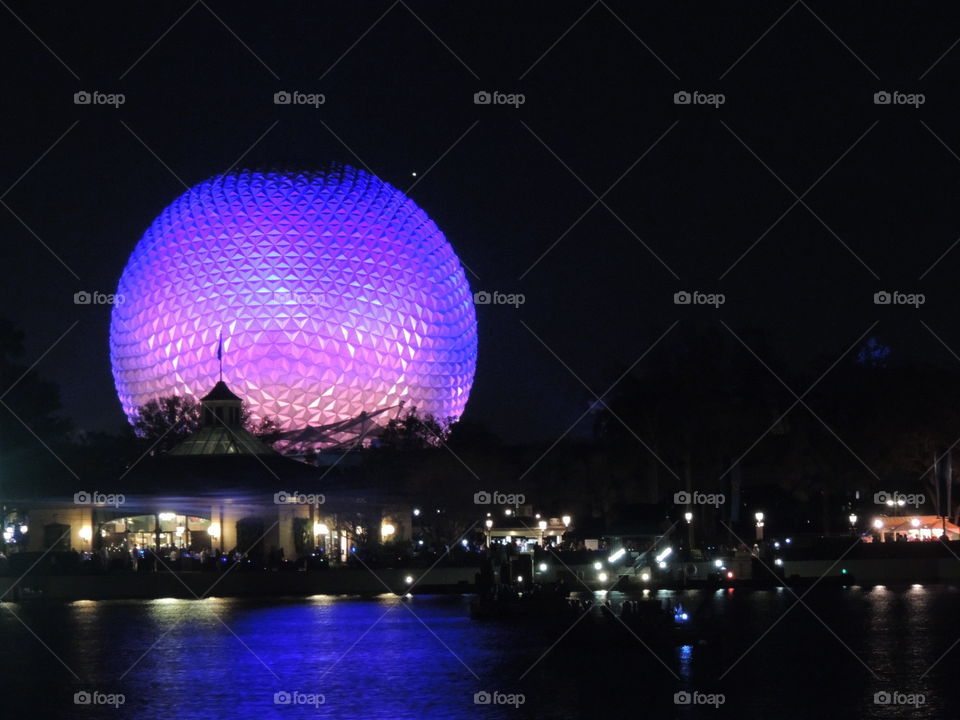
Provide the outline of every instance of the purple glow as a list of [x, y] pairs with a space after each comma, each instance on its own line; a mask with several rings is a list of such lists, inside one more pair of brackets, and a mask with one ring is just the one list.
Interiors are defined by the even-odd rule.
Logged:
[[134, 249], [118, 285], [125, 302], [113, 306], [110, 336], [111, 362], [118, 395], [128, 419], [148, 400], [174, 394], [202, 397], [218, 380], [217, 337], [223, 330], [223, 380], [246, 400], [255, 418], [276, 417], [285, 431], [342, 420], [400, 403], [441, 418], [461, 416], [473, 381], [477, 349], [476, 317], [471, 292], [458, 258], [440, 230], [417, 205], [398, 190], [362, 170], [336, 165], [319, 172], [239, 171], [213, 178], [189, 189], [160, 214]]

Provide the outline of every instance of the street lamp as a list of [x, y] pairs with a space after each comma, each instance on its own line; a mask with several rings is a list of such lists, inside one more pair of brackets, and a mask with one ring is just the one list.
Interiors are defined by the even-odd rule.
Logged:
[[756, 541], [763, 541], [764, 516], [764, 512], [755, 512], [756, 528]]
[[540, 544], [542, 548], [544, 545], [544, 533], [547, 528], [548, 524], [546, 520], [541, 520], [537, 523], [540, 531]]
[[855, 534], [855, 528], [858, 518], [855, 513], [850, 513], [848, 518], [850, 525], [851, 535]]
[[491, 537], [491, 531], [493, 524], [492, 518], [485, 521], [486, 532], [485, 533], [486, 545], [489, 549]]

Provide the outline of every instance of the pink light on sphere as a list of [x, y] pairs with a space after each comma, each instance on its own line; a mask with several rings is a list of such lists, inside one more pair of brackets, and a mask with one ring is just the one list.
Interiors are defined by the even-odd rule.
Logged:
[[139, 406], [159, 397], [174, 395], [203, 396], [219, 378], [218, 337], [223, 334], [223, 380], [248, 403], [254, 418], [275, 417], [285, 431], [338, 421], [398, 404], [443, 418], [461, 416], [469, 396], [477, 355], [477, 328], [473, 299], [463, 268], [443, 233], [410, 198], [367, 172], [340, 164], [320, 171], [235, 171], [198, 184], [173, 201], [147, 229], [124, 269], [117, 291], [124, 299], [113, 306], [110, 334], [111, 364], [119, 399], [131, 423]]

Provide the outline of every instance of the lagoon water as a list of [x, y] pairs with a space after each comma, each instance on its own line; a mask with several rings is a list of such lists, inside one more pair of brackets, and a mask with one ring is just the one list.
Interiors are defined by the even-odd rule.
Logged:
[[[151, 718], [450, 718], [842, 718], [957, 717], [960, 706], [960, 588], [944, 586], [817, 588], [798, 603], [789, 590], [724, 590], [653, 594], [662, 603], [682, 602], [695, 621], [707, 623], [719, 633], [707, 643], [653, 651], [617, 622], [592, 610], [570, 630], [570, 621], [502, 623], [470, 620], [467, 596], [438, 596], [354, 598], [325, 596], [263, 600], [236, 599], [4, 603], [0, 613], [0, 680], [7, 716]], [[123, 694], [123, 705], [76, 705], [77, 692]], [[498, 693], [500, 703], [476, 704], [477, 692]], [[875, 693], [884, 693], [913, 705], [875, 703]], [[689, 705], [674, 703], [677, 692], [699, 693]], [[623, 598], [614, 592], [609, 598], [615, 607]]]

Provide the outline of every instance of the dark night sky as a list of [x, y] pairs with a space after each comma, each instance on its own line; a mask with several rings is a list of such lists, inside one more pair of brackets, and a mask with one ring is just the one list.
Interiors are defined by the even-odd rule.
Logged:
[[[926, 3], [700, 3], [408, 3], [385, 3], [216, 3], [191, 7], [189, 3], [11, 4], [0, 29], [4, 86], [1, 191], [9, 210], [0, 207], [3, 314], [19, 322], [28, 335], [28, 363], [43, 354], [76, 320], [77, 324], [37, 367], [62, 385], [65, 410], [81, 428], [111, 429], [123, 424], [108, 361], [109, 308], [73, 305], [76, 290], [113, 291], [134, 244], [161, 209], [189, 186], [232, 166], [292, 162], [312, 167], [333, 160], [366, 165], [403, 190], [420, 174], [411, 196], [440, 226], [468, 268], [472, 288], [525, 293], [523, 308], [479, 307], [479, 364], [467, 418], [486, 423], [502, 436], [545, 441], [562, 434], [590, 399], [580, 382], [530, 333], [535, 333], [590, 387], [600, 393], [674, 321], [693, 328], [725, 323], [767, 332], [794, 373], [818, 376], [870, 325], [903, 361], [957, 362], [931, 332], [960, 354], [955, 289], [960, 247], [923, 276], [960, 234], [960, 126], [957, 122], [960, 46], [936, 61], [960, 36], [960, 9]], [[681, 289], [725, 292], [728, 302], [720, 309], [674, 306], [673, 293]], [[872, 293], [884, 289], [926, 293], [920, 310], [874, 306]], [[273, 93], [283, 89], [325, 93], [328, 102], [320, 109], [273, 105]], [[126, 94], [121, 109], [73, 105], [73, 93], [82, 89]], [[522, 108], [476, 106], [472, 94], [483, 89], [526, 94]], [[722, 108], [676, 106], [672, 94], [683, 89], [726, 94]], [[883, 89], [926, 94], [921, 108], [873, 105], [873, 93]], [[801, 195], [842, 157], [800, 203], [727, 273], [728, 269], [795, 201], [788, 188]], [[577, 218], [670, 128], [665, 137], [604, 197], [604, 204]], [[654, 352], [676, 352], [670, 334]]]

